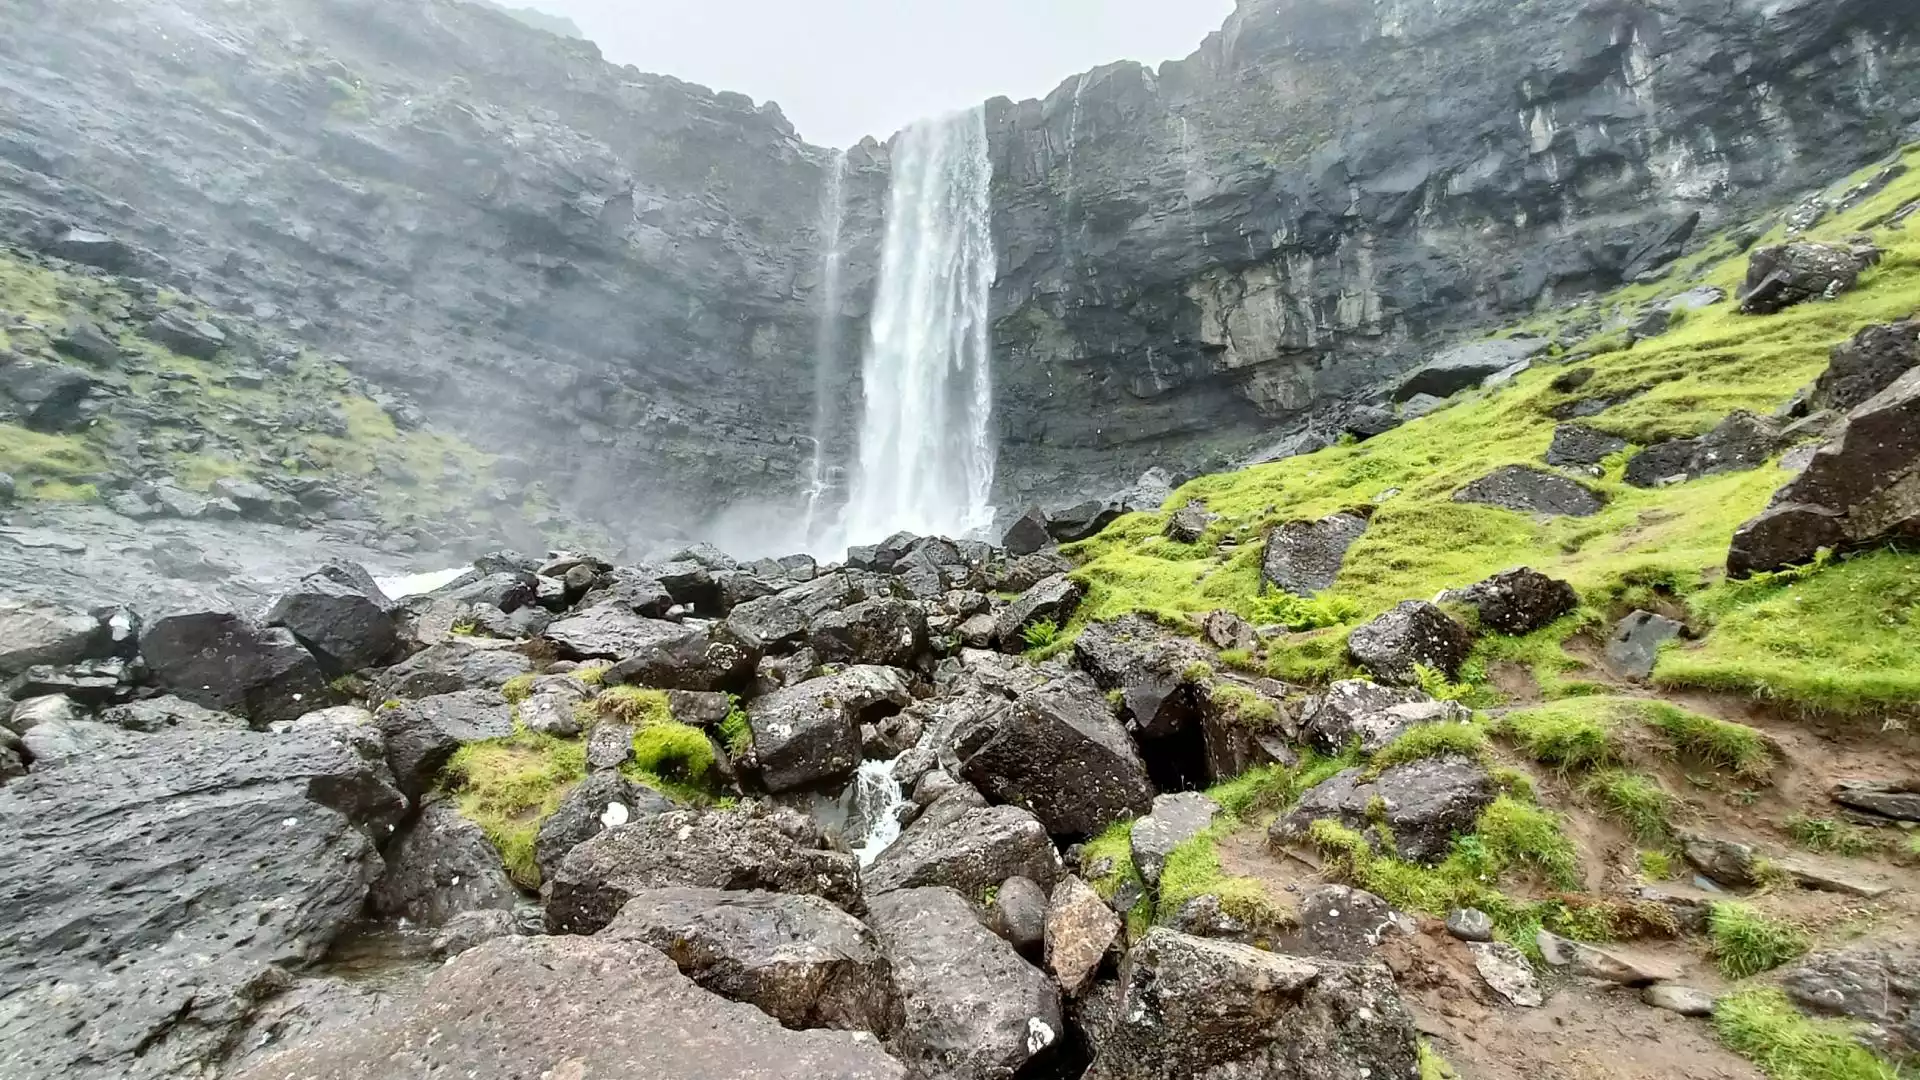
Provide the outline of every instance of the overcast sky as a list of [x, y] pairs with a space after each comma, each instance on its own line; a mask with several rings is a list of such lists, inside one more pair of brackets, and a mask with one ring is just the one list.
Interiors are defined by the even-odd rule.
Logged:
[[613, 62], [778, 102], [805, 139], [821, 145], [846, 146], [868, 133], [884, 139], [913, 119], [959, 109], [1001, 94], [1017, 99], [1042, 96], [1072, 74], [1115, 60], [1130, 59], [1152, 64], [1188, 55], [1233, 10], [1233, 0], [506, 0], [571, 17]]

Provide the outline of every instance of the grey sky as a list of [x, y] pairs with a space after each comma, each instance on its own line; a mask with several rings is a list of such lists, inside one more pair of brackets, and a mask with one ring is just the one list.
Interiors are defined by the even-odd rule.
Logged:
[[915, 118], [956, 110], [1002, 93], [1015, 99], [1041, 96], [1073, 74], [1113, 60], [1132, 59], [1151, 64], [1189, 54], [1233, 9], [1233, 0], [506, 0], [573, 18], [613, 62], [777, 102], [807, 140], [824, 145], [849, 145], [868, 133], [883, 139]]

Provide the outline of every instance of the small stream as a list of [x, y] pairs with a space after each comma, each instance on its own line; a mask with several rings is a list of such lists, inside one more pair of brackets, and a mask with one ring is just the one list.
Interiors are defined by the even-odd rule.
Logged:
[[906, 795], [894, 775], [895, 761], [864, 761], [849, 788], [850, 813], [849, 824], [863, 826], [862, 835], [856, 837], [850, 833], [846, 838], [851, 852], [856, 856], [862, 868], [869, 866], [901, 834], [903, 813], [909, 803]]

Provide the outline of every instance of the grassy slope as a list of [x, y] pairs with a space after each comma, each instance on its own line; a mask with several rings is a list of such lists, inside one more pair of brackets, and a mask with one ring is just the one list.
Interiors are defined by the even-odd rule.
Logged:
[[[1612, 348], [1576, 365], [1543, 363], [1503, 390], [1464, 392], [1448, 408], [1366, 442], [1193, 481], [1175, 493], [1168, 509], [1200, 497], [1220, 518], [1199, 545], [1177, 545], [1161, 537], [1164, 513], [1129, 515], [1095, 538], [1072, 547], [1090, 598], [1071, 628], [1133, 609], [1174, 616], [1226, 608], [1257, 619], [1261, 537], [1273, 524], [1376, 504], [1370, 530], [1353, 548], [1331, 594], [1352, 602], [1357, 613], [1340, 627], [1293, 638], [1270, 651], [1272, 674], [1306, 680], [1339, 675], [1345, 630], [1405, 599], [1424, 598], [1524, 563], [1570, 581], [1580, 590], [1590, 612], [1616, 616], [1656, 588], [1690, 601], [1700, 623], [1719, 626], [1701, 647], [1669, 652], [1659, 670], [1664, 681], [1743, 689], [1809, 708], [1851, 711], [1920, 700], [1913, 586], [1887, 587], [1914, 577], [1915, 558], [1887, 553], [1857, 558], [1798, 580], [1726, 585], [1721, 569], [1733, 529], [1762, 509], [1786, 476], [1771, 466], [1650, 491], [1624, 484], [1622, 454], [1593, 483], [1609, 505], [1594, 517], [1544, 519], [1450, 501], [1457, 489], [1504, 464], [1540, 464], [1556, 424], [1548, 410], [1570, 400], [1648, 386], [1645, 393], [1584, 422], [1639, 444], [1707, 432], [1734, 408], [1769, 413], [1825, 369], [1831, 348], [1868, 324], [1905, 318], [1920, 308], [1920, 216], [1872, 234], [1886, 255], [1852, 293], [1766, 317], [1741, 316], [1730, 302], [1692, 313], [1666, 335], [1621, 350], [1619, 335], [1601, 335], [1573, 352]], [[1536, 320], [1538, 330], [1597, 314], [1622, 321], [1648, 301], [1704, 282], [1737, 292], [1747, 260], [1718, 243], [1656, 287], [1636, 286], [1575, 311]], [[1860, 206], [1811, 230], [1812, 239], [1843, 239], [1920, 195], [1920, 168]], [[1572, 395], [1553, 390], [1553, 378], [1574, 366], [1591, 366], [1595, 377]], [[1860, 620], [1860, 598], [1878, 597], [1877, 618]], [[1918, 146], [1905, 154], [1909, 166], [1920, 165]]]

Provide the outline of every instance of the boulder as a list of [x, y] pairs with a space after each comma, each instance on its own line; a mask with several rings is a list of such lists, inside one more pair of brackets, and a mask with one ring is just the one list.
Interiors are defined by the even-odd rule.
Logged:
[[730, 638], [753, 650], [778, 653], [789, 652], [801, 645], [814, 620], [864, 601], [894, 595], [890, 582], [872, 575], [848, 570], [824, 575], [771, 596], [750, 601], [736, 607], [728, 615], [724, 625]]
[[1052, 539], [1061, 543], [1075, 542], [1093, 537], [1124, 513], [1118, 506], [1097, 500], [1089, 500], [1067, 508], [1050, 512], [1047, 516], [1047, 530]]
[[567, 738], [577, 737], [582, 733], [583, 725], [579, 707], [585, 699], [566, 692], [549, 690], [534, 693], [517, 704], [517, 715], [522, 725], [531, 731]]
[[1476, 969], [1489, 988], [1510, 1005], [1523, 1008], [1538, 1008], [1545, 1004], [1545, 994], [1531, 962], [1523, 951], [1506, 942], [1476, 941], [1468, 944]]
[[1552, 342], [1542, 338], [1506, 338], [1472, 342], [1450, 348], [1433, 356], [1428, 362], [1404, 378], [1394, 393], [1393, 401], [1404, 402], [1422, 393], [1443, 399], [1463, 390], [1478, 386], [1486, 379], [1546, 351]]
[[447, 959], [461, 954], [497, 938], [522, 935], [525, 931], [513, 912], [495, 908], [486, 908], [466, 911], [454, 916], [442, 926], [429, 945], [432, 956], [438, 959]]
[[1454, 836], [1472, 832], [1482, 811], [1493, 802], [1497, 792], [1485, 769], [1469, 758], [1450, 755], [1419, 760], [1389, 768], [1370, 781], [1362, 769], [1347, 769], [1305, 793], [1293, 811], [1274, 821], [1269, 836], [1276, 847], [1304, 840], [1314, 820], [1331, 820], [1368, 837], [1379, 850], [1389, 850], [1407, 861], [1432, 864], [1449, 853]]
[[863, 601], [841, 610], [827, 613], [813, 620], [809, 629], [808, 642], [822, 662], [833, 664], [862, 664], [912, 668], [929, 650], [928, 626], [925, 611], [914, 602], [888, 597]]
[[511, 911], [520, 898], [503, 866], [500, 853], [475, 824], [467, 820], [446, 799], [430, 799], [423, 804], [416, 818], [399, 831], [386, 853], [386, 869], [369, 896], [369, 908], [375, 915], [402, 918], [425, 927], [439, 927], [462, 912], [491, 909]]
[[1052, 543], [1052, 537], [1048, 529], [1048, 523], [1045, 513], [1037, 507], [1029, 509], [1008, 528], [1002, 538], [1001, 547], [1014, 556], [1028, 555], [1041, 550]]
[[1292, 957], [1233, 943], [1207, 940], [1156, 926], [1131, 949], [1121, 970], [1122, 998], [1115, 1018], [1104, 1030], [1088, 1080], [1184, 1080], [1191, 1077], [1395, 1078], [1418, 1075], [1419, 1039], [1415, 1025], [1385, 967]]
[[1496, 925], [1488, 914], [1475, 908], [1462, 908], [1450, 912], [1444, 922], [1448, 931], [1455, 939], [1470, 942], [1492, 942]]
[[1366, 530], [1368, 523], [1366, 516], [1351, 512], [1341, 512], [1316, 521], [1291, 521], [1274, 528], [1267, 537], [1261, 565], [1262, 589], [1270, 588], [1307, 598], [1332, 587], [1349, 549]]
[[674, 599], [657, 577], [635, 568], [619, 568], [598, 572], [587, 566], [576, 566], [568, 571], [564, 583], [567, 594], [577, 595], [576, 608], [582, 611], [604, 606], [621, 609], [642, 617], [662, 618], [674, 607]]
[[1057, 627], [1065, 627], [1084, 597], [1084, 587], [1064, 574], [1057, 574], [1035, 583], [998, 615], [995, 634], [1003, 647], [1015, 652], [1025, 648], [1024, 630], [1040, 622], [1051, 622]]
[[873, 931], [833, 904], [814, 896], [682, 887], [638, 891], [598, 937], [649, 944], [671, 959], [681, 972], [709, 991], [729, 999], [754, 1005], [790, 1029], [828, 1028], [888, 1035], [899, 1025], [890, 963]]
[[264, 628], [242, 617], [228, 613], [208, 612], [165, 617], [147, 629], [141, 640], [141, 650], [155, 683], [180, 697], [211, 709], [242, 713], [257, 723], [294, 719], [327, 703], [330, 695], [325, 676], [313, 655], [285, 628]]
[[1631, 485], [1643, 488], [1653, 488], [1688, 479], [1691, 466], [1699, 447], [1698, 439], [1678, 439], [1651, 445], [1637, 453], [1628, 461], [1623, 478]]
[[1355, 745], [1367, 755], [1379, 752], [1407, 730], [1420, 724], [1470, 720], [1472, 711], [1457, 703], [1437, 701], [1417, 690], [1384, 686], [1362, 680], [1344, 680], [1331, 684], [1325, 692], [1308, 698], [1302, 710], [1301, 731], [1303, 738], [1323, 754], [1336, 755]]
[[1629, 445], [1626, 440], [1577, 423], [1562, 423], [1555, 428], [1554, 437], [1544, 459], [1548, 464], [1563, 467], [1587, 467], [1596, 466], [1607, 457], [1625, 450]]
[[1174, 486], [1173, 477], [1163, 468], [1156, 466], [1148, 469], [1129, 487], [1113, 494], [1108, 500], [1108, 505], [1118, 508], [1123, 513], [1141, 512], [1147, 513], [1160, 511], [1171, 496]]
[[1482, 624], [1509, 635], [1524, 635], [1543, 628], [1579, 607], [1579, 596], [1570, 584], [1525, 567], [1502, 572], [1462, 590], [1457, 600], [1476, 609]]
[[1543, 929], [1537, 932], [1537, 944], [1547, 966], [1566, 969], [1573, 974], [1628, 986], [1639, 986], [1677, 980], [1686, 973], [1679, 965], [1663, 959], [1634, 956], [1622, 950], [1608, 950], [1563, 938]]
[[747, 712], [753, 733], [752, 765], [768, 792], [782, 792], [835, 785], [851, 777], [863, 758], [859, 726], [899, 711], [913, 700], [906, 678], [894, 668], [858, 665], [831, 676], [808, 680], [751, 702]]
[[986, 923], [997, 934], [1030, 961], [1037, 963], [1042, 955], [1049, 900], [1047, 893], [1029, 878], [1015, 876], [1001, 883], [993, 893], [988, 909]]
[[703, 632], [683, 624], [644, 617], [617, 603], [606, 603], [577, 613], [549, 624], [544, 634], [562, 658], [576, 661], [595, 660], [621, 661], [650, 646], [691, 636], [704, 636]]
[[1900, 821], [1920, 822], [1920, 780], [1844, 780], [1835, 785], [1831, 794], [1834, 801], [1850, 809]]
[[1695, 440], [1695, 450], [1686, 470], [1689, 479], [1757, 468], [1787, 447], [1788, 441], [1779, 423], [1744, 410], [1736, 410], [1723, 419], [1713, 430]]
[[135, 691], [134, 681], [141, 673], [126, 661], [117, 657], [103, 660], [92, 660], [62, 667], [43, 665], [32, 667], [0, 687], [0, 693], [17, 700], [46, 695], [65, 695], [87, 709], [127, 701]]
[[865, 885], [870, 895], [929, 886], [945, 886], [977, 900], [1012, 877], [1025, 877], [1045, 889], [1052, 889], [1061, 874], [1060, 860], [1044, 826], [1030, 813], [1015, 806], [973, 807], [955, 805], [952, 812], [942, 812], [952, 795], [933, 804], [866, 868]]
[[1920, 498], [1914, 495], [1916, 473], [1920, 475], [1920, 369], [1909, 370], [1886, 389], [1853, 410], [1831, 440], [1816, 453], [1805, 469], [1778, 491], [1768, 509], [1736, 530], [1728, 559], [1728, 574], [1741, 577], [1810, 561], [1820, 548], [1851, 548], [1920, 535]]
[[214, 359], [227, 342], [225, 333], [208, 321], [198, 318], [184, 309], [173, 308], [162, 312], [148, 323], [144, 335], [182, 355], [205, 361]]
[[1207, 641], [1217, 649], [1223, 651], [1236, 650], [1251, 653], [1259, 648], [1260, 641], [1256, 629], [1245, 619], [1230, 611], [1217, 610], [1207, 614], [1202, 623], [1202, 631]]
[[115, 705], [101, 711], [99, 721], [133, 731], [150, 733], [177, 727], [228, 727], [245, 726], [246, 720], [231, 713], [208, 709], [178, 697], [168, 695]]
[[1498, 469], [1454, 493], [1453, 502], [1486, 505], [1517, 512], [1543, 515], [1586, 517], [1599, 512], [1606, 504], [1602, 495], [1583, 485], [1558, 474], [1523, 465], [1509, 465]]
[[605, 927], [633, 895], [645, 890], [683, 886], [735, 890], [759, 890], [816, 895], [856, 914], [861, 908], [858, 867], [852, 856], [808, 846], [787, 833], [773, 818], [745, 811], [676, 811], [642, 818], [605, 830], [573, 848], [547, 883], [545, 907], [550, 934], [591, 934]]
[[32, 762], [36, 770], [44, 770], [60, 763], [112, 752], [129, 733], [109, 725], [87, 720], [56, 718], [36, 723], [15, 740], [10, 737], [4, 739], [8, 749]]
[[44, 725], [80, 723], [86, 719], [86, 713], [78, 704], [64, 694], [49, 694], [7, 704], [10, 711], [5, 727], [17, 734], [24, 734]]
[[1920, 946], [1910, 938], [1861, 942], [1812, 955], [1784, 975], [1781, 986], [1795, 1003], [1815, 1014], [1845, 1018], [1866, 1025], [1862, 1032], [1863, 1040], [1888, 1057], [1898, 1060], [1920, 1055]]
[[1415, 685], [1418, 681], [1416, 667], [1423, 666], [1453, 677], [1471, 650], [1472, 640], [1466, 629], [1431, 603], [1409, 600], [1355, 630], [1348, 637], [1348, 654], [1382, 681], [1398, 685]]
[[724, 627], [681, 626], [677, 632], [640, 646], [606, 672], [607, 682], [664, 689], [703, 692], [739, 692], [750, 687], [760, 656], [756, 650], [728, 638]]
[[1645, 680], [1652, 675], [1661, 645], [1679, 637], [1685, 627], [1680, 622], [1651, 612], [1636, 610], [1616, 624], [1604, 648], [1604, 659], [1607, 668], [1617, 676], [1635, 680]]
[[108, 635], [100, 619], [88, 613], [63, 606], [0, 596], [0, 681], [35, 666], [71, 664], [103, 654]]
[[1063, 879], [1055, 888], [1045, 915], [1044, 952], [1046, 966], [1068, 997], [1079, 997], [1090, 988], [1108, 954], [1121, 940], [1122, 921], [1103, 898], [1080, 878], [1070, 876]]
[[1169, 735], [1197, 721], [1213, 655], [1199, 644], [1139, 615], [1132, 614], [1087, 626], [1074, 643], [1074, 661], [1101, 690], [1120, 690], [1124, 715], [1138, 730], [1151, 738]]
[[90, 418], [88, 400], [98, 382], [88, 371], [67, 364], [21, 358], [7, 354], [0, 358], [0, 401], [10, 402], [21, 423], [33, 431], [56, 434], [76, 431], [86, 426]]
[[1131, 833], [1130, 847], [1135, 867], [1149, 888], [1157, 889], [1160, 877], [1168, 858], [1177, 847], [1206, 831], [1221, 812], [1219, 804], [1198, 791], [1157, 796], [1153, 799], [1151, 812], [1136, 821]]
[[612, 937], [498, 937], [458, 956], [436, 971], [421, 989], [356, 1023], [303, 1038], [237, 1074], [236, 1080], [360, 1080], [372, 1077], [598, 1078], [631, 1075], [691, 1080], [906, 1080], [906, 1070], [867, 1033], [789, 1030], [751, 1005], [727, 1002], [680, 974], [673, 961], [648, 945]]
[[373, 680], [373, 697], [382, 700], [407, 700], [478, 689], [499, 688], [517, 676], [532, 673], [534, 665], [527, 656], [510, 648], [482, 646], [471, 642], [455, 640], [431, 646], [401, 663], [380, 672]]
[[1194, 500], [1189, 502], [1169, 518], [1165, 531], [1166, 536], [1177, 543], [1192, 544], [1200, 541], [1214, 520], [1214, 515], [1209, 512], [1203, 502]]
[[238, 510], [240, 517], [246, 520], [288, 524], [297, 524], [303, 516], [303, 510], [298, 502], [289, 497], [269, 489], [261, 484], [239, 478], [227, 477], [215, 481], [209, 491], [214, 500], [224, 500]]
[[987, 563], [984, 574], [984, 586], [996, 592], [1023, 592], [1049, 577], [1070, 572], [1075, 565], [1054, 549], [1023, 556], [1003, 558]]
[[1879, 253], [1870, 243], [1857, 243], [1847, 247], [1805, 241], [1760, 247], [1751, 252], [1745, 281], [1740, 293], [1740, 311], [1752, 315], [1768, 315], [1809, 300], [1829, 299], [1854, 287], [1861, 273], [1878, 260]]
[[510, 706], [496, 690], [466, 690], [408, 701], [380, 709], [376, 717], [385, 739], [389, 765], [402, 791], [415, 800], [434, 787], [439, 775], [458, 749], [465, 743], [508, 737], [515, 730]]
[[671, 812], [675, 805], [653, 790], [629, 781], [616, 770], [593, 772], [569, 791], [551, 815], [541, 822], [534, 845], [534, 858], [543, 882], [553, 876], [569, 852], [606, 829], [645, 817]]
[[1297, 924], [1273, 943], [1276, 951], [1292, 955], [1356, 962], [1367, 960], [1391, 937], [1411, 937], [1419, 929], [1415, 921], [1373, 893], [1339, 884], [1326, 884], [1305, 889], [1297, 900]]
[[0, 946], [0, 1073], [12, 1077], [174, 1077], [216, 1072], [273, 965], [295, 968], [319, 960], [334, 937], [359, 916], [367, 890], [382, 870], [375, 844], [404, 813], [404, 801], [380, 768], [333, 740], [313, 733], [186, 728], [142, 735], [105, 727], [106, 749], [0, 785], [0, 843], [9, 854], [0, 877], [0, 901], [9, 915]]
[[1908, 371], [1920, 365], [1920, 319], [1865, 327], [1850, 340], [1832, 349], [1829, 366], [1815, 381], [1807, 403], [1810, 407], [1845, 414], [1881, 393]]
[[957, 726], [949, 744], [962, 776], [993, 801], [1016, 802], [1032, 811], [1053, 835], [1090, 837], [1115, 822], [1148, 811], [1155, 791], [1140, 754], [1099, 690], [1082, 677], [1059, 678], [996, 708], [977, 709]]
[[328, 576], [314, 574], [277, 598], [267, 616], [268, 625], [287, 628], [333, 673], [353, 672], [378, 663], [391, 654], [399, 642], [396, 626], [379, 592], [369, 593]]
[[1707, 1018], [1713, 1016], [1716, 1000], [1715, 995], [1697, 988], [1660, 982], [1643, 988], [1641, 998], [1645, 1004], [1684, 1016], [1698, 1018]]
[[904, 1016], [893, 1049], [921, 1075], [967, 1080], [1007, 1080], [1066, 1035], [1058, 990], [1047, 977], [1027, 963], [1007, 944], [978, 923], [966, 898], [948, 888], [918, 888], [896, 891], [874, 899], [870, 921], [890, 958]]

